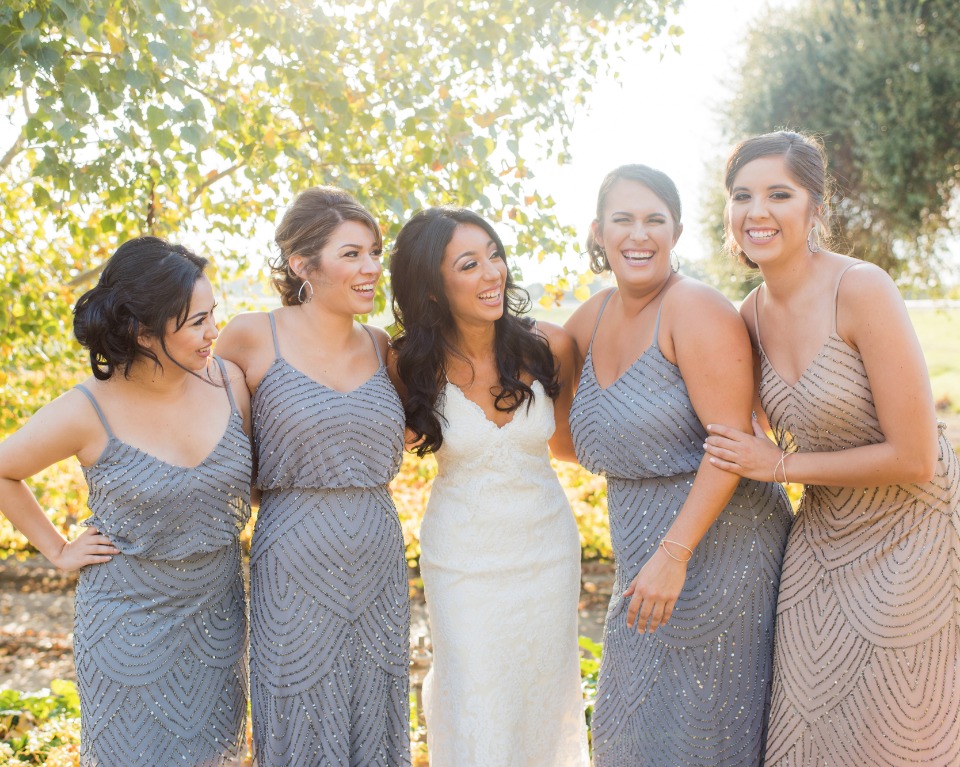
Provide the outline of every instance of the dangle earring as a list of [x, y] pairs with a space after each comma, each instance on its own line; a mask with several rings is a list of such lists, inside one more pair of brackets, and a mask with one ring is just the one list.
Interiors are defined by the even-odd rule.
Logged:
[[[302, 283], [298, 291], [297, 296], [300, 304], [304, 304], [309, 303], [312, 299], [314, 294], [314, 290], [311, 283], [305, 279]], [[309, 285], [309, 293], [305, 293], [304, 288]]]
[[671, 250], [671, 270], [675, 273], [679, 272], [680, 266], [680, 262], [679, 257], [675, 250]]
[[[819, 252], [821, 248], [819, 240], [819, 231], [815, 223], [808, 234], [807, 241], [808, 248], [811, 254]], [[815, 233], [816, 237], [814, 238]]]

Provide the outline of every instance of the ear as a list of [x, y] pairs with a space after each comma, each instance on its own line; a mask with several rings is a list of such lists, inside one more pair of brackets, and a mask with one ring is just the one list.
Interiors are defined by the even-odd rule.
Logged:
[[673, 246], [676, 245], [683, 231], [683, 226], [682, 222], [676, 224], [675, 229], [673, 240]]
[[294, 255], [288, 259], [288, 266], [291, 272], [299, 278], [304, 280], [304, 274], [303, 274], [305, 258], [301, 255]]
[[591, 224], [591, 229], [594, 241], [596, 245], [602, 248], [604, 247], [602, 239], [602, 229], [598, 220], [594, 219]]

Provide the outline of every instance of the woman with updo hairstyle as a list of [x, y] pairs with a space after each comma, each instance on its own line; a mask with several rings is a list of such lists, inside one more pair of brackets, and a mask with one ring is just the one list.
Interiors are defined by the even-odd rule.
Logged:
[[588, 244], [593, 271], [612, 271], [617, 286], [598, 292], [575, 311], [566, 324], [584, 360], [569, 420], [576, 454], [584, 468], [605, 477], [616, 574], [604, 631], [604, 646], [592, 727], [593, 753], [595, 767], [706, 765], [713, 767], [757, 767], [761, 765], [770, 691], [774, 615], [782, 556], [792, 516], [783, 489], [772, 482], [741, 481], [707, 462], [703, 446], [709, 423], [731, 422], [750, 427], [753, 369], [747, 332], [733, 305], [717, 291], [680, 273], [673, 249], [682, 233], [680, 194], [666, 173], [635, 163], [616, 168], [602, 180]]
[[319, 186], [300, 193], [282, 218], [274, 237], [280, 253], [270, 264], [283, 306], [270, 312], [239, 315], [226, 326], [217, 348], [243, 370], [252, 399], [254, 441], [259, 466], [255, 484], [262, 494], [251, 550], [251, 690], [255, 759], [259, 767], [375, 765], [379, 767], [409, 764], [409, 601], [402, 529], [387, 485], [399, 469], [403, 450], [404, 412], [384, 365], [388, 338], [384, 331], [358, 323], [355, 316], [371, 314], [381, 271], [382, 236], [374, 218], [344, 190]]
[[575, 364], [571, 341], [559, 326], [522, 319], [530, 299], [511, 279], [502, 242], [491, 225], [475, 213], [461, 208], [431, 208], [415, 214], [400, 231], [390, 262], [397, 331], [390, 369], [405, 402], [410, 447], [420, 455], [435, 453], [439, 469], [420, 530], [420, 563], [431, 628], [434, 661], [423, 687], [430, 761], [434, 767], [479, 767], [483, 765], [586, 767], [588, 761], [579, 671], [577, 617], [580, 580], [580, 542], [572, 511], [549, 461], [548, 446], [561, 449], [569, 441], [567, 419]]
[[747, 297], [741, 307], [759, 364], [759, 402], [772, 428], [773, 442], [757, 424], [752, 430], [717, 418], [706, 443], [712, 465], [738, 476], [804, 484], [804, 491], [786, 551], [777, 614], [773, 696], [766, 760], [767, 767], [828, 764], [843, 767], [960, 764], [960, 466], [936, 416], [925, 361], [904, 304], [891, 278], [879, 267], [828, 250], [822, 238], [828, 198], [825, 154], [816, 139], [783, 131], [745, 139], [732, 150], [726, 165], [726, 229], [731, 248], [757, 266], [764, 282]]
[[[249, 400], [239, 368], [212, 356], [211, 347], [217, 335], [213, 289], [203, 270], [208, 262], [179, 246], [151, 236], [124, 242], [108, 260], [95, 287], [80, 298], [74, 310], [74, 333], [89, 354], [93, 376], [41, 409], [0, 446], [0, 509], [43, 555], [62, 570], [80, 570], [76, 594], [74, 648], [81, 709], [81, 766], [86, 767], [153, 767], [161, 763], [208, 767], [233, 765], [241, 753], [246, 719], [246, 607], [239, 536], [248, 519], [252, 458], [249, 432]], [[87, 529], [73, 541], [66, 541], [47, 518], [23, 480], [72, 455], [80, 461], [89, 488]]]

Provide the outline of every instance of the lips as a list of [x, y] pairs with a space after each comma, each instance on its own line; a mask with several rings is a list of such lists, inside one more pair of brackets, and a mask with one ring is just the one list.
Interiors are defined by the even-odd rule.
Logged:
[[373, 282], [366, 283], [352, 286], [351, 289], [355, 292], [365, 297], [373, 297], [375, 290], [375, 283]]
[[495, 305], [500, 303], [502, 295], [502, 288], [498, 287], [481, 293], [477, 296], [479, 300], [487, 304]]
[[653, 250], [622, 250], [621, 254], [626, 261], [630, 263], [642, 263], [651, 260], [655, 254]]
[[779, 233], [777, 229], [765, 228], [761, 229], [757, 228], [758, 229], [751, 229], [745, 230], [748, 236], [755, 241], [760, 242], [768, 241]]

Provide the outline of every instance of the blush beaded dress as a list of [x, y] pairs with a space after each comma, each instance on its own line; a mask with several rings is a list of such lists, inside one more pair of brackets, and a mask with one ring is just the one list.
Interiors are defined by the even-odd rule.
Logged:
[[195, 468], [170, 464], [116, 438], [91, 391], [81, 385], [109, 435], [106, 447], [95, 463], [83, 469], [89, 489], [90, 524], [102, 532], [121, 553], [106, 563], [81, 568], [76, 593], [74, 649], [81, 708], [81, 767], [155, 767], [161, 765], [216, 767], [234, 764], [241, 748], [246, 720], [247, 677], [246, 672], [247, 622], [239, 535], [250, 515], [249, 498], [252, 463], [250, 442], [229, 386], [226, 382], [231, 411], [225, 431], [212, 452]]
[[289, 364], [281, 355], [273, 314], [269, 316], [277, 356], [252, 397], [253, 426], [262, 496], [251, 552], [251, 690], [255, 757], [258, 767], [381, 767], [410, 764], [408, 695], [409, 605], [403, 539], [399, 519], [387, 485], [399, 469], [403, 451], [404, 411], [371, 335], [380, 366], [368, 380], [350, 392], [340, 392], [318, 383]]
[[[762, 763], [770, 694], [774, 620], [782, 557], [792, 517], [786, 496], [780, 485], [742, 480], [725, 509], [703, 537], [687, 567], [685, 584], [668, 623], [643, 636], [627, 624], [628, 599], [622, 594], [658, 546], [688, 496], [704, 453], [705, 431], [694, 410], [678, 367], [665, 358], [658, 345], [659, 310], [652, 344], [622, 376], [605, 389], [600, 386], [594, 373], [591, 341], [569, 420], [578, 458], [586, 469], [606, 477], [612, 545], [616, 562], [615, 582], [605, 622], [603, 652], [592, 727], [594, 767], [751, 767]], [[598, 314], [597, 327], [612, 290]]]
[[[960, 465], [941, 424], [938, 436], [939, 462], [930, 482], [872, 487], [806, 486], [784, 560], [777, 620], [773, 697], [766, 766], [903, 767], [918, 765], [949, 767], [960, 765]], [[862, 357], [837, 334], [835, 307], [831, 334], [796, 383], [789, 384], [778, 375], [762, 348], [758, 313], [754, 315], [761, 365], [761, 402], [781, 447], [804, 452], [830, 452], [884, 441]], [[754, 310], [764, 291], [757, 291]]]

